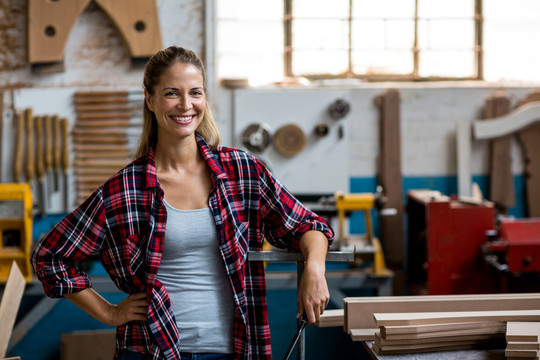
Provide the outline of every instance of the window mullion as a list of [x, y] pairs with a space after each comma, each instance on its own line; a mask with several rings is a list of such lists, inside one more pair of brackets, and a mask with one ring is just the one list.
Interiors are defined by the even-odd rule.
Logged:
[[293, 0], [284, 0], [284, 70], [285, 76], [293, 76], [292, 67], [292, 33], [292, 25], [293, 15], [292, 17]]
[[348, 29], [348, 65], [347, 76], [349, 77], [353, 77], [354, 75], [353, 71], [352, 56], [352, 20], [353, 8], [353, 0], [349, 0]]
[[482, 0], [475, 0], [475, 48], [474, 46], [475, 56], [476, 79], [481, 80], [484, 78], [483, 69], [483, 19]]
[[415, 0], [414, 26], [414, 33], [413, 56], [413, 79], [418, 79], [419, 77], [419, 58], [418, 35], [418, 0]]

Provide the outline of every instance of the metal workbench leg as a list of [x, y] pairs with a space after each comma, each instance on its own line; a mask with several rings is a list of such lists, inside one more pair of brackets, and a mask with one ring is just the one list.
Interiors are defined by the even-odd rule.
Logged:
[[[305, 330], [301, 335], [298, 342], [297, 347], [297, 359], [300, 360], [304, 360], [305, 358]], [[304, 270], [304, 261], [297, 261], [297, 296], [298, 298], [301, 283], [302, 277]], [[297, 319], [297, 330], [299, 330], [301, 325], [301, 319]]]

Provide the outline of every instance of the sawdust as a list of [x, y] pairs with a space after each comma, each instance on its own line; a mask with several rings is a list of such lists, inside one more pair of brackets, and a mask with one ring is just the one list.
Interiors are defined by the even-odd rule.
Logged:
[[18, 0], [2, 0], [0, 3], [0, 71], [11, 71], [25, 68], [28, 65], [26, 57], [26, 46], [27, 46], [25, 34], [26, 34], [27, 12], [27, 2]]

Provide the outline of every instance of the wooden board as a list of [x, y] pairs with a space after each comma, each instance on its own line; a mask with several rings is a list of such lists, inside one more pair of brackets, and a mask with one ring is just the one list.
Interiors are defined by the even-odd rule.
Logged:
[[467, 322], [490, 321], [540, 321], [540, 310], [507, 310], [503, 311], [472, 311], [450, 312], [438, 312], [404, 313], [393, 314], [391, 313], [376, 313], [373, 315], [377, 326], [395, 325], [406, 325], [429, 324], [446, 323]]
[[534, 350], [505, 350], [505, 356], [508, 357], [518, 357], [523, 359], [524, 358], [536, 358], [540, 355], [540, 351]]
[[41, 63], [62, 62], [64, 55], [64, 49], [70, 32], [78, 17], [91, 0], [50, 1], [36, 0], [28, 0], [28, 59], [30, 63]]
[[343, 326], [344, 322], [344, 309], [332, 309], [330, 310], [325, 310], [321, 316], [320, 315], [319, 321], [315, 324], [319, 327], [328, 327]]
[[387, 335], [414, 334], [418, 334], [440, 332], [461, 330], [489, 328], [503, 328], [506, 332], [506, 322], [471, 322], [469, 323], [461, 323], [439, 324], [404, 326], [384, 326], [380, 329]]
[[10, 338], [23, 294], [26, 282], [22, 273], [16, 263], [17, 262], [13, 262], [4, 291], [0, 305], [0, 358], [5, 357]]
[[[515, 205], [515, 194], [513, 180], [511, 157], [511, 135], [507, 135], [490, 141], [490, 191], [489, 200], [495, 203], [501, 209], [503, 213], [507, 213], [507, 210]], [[509, 96], [503, 92], [498, 92], [486, 100], [484, 110], [486, 119], [491, 119], [503, 116], [510, 112], [511, 105]]]
[[[540, 141], [538, 141], [540, 134], [540, 124], [536, 123], [518, 132], [517, 136], [522, 146], [525, 169], [526, 197], [527, 217], [540, 217]], [[520, 106], [524, 106], [528, 103], [535, 103], [540, 104], [540, 92], [533, 92], [526, 98], [519, 101]]]
[[408, 346], [405, 345], [393, 348], [383, 348], [378, 347], [374, 342], [373, 347], [374, 351], [381, 355], [402, 354], [428, 352], [451, 351], [457, 350], [474, 349], [498, 345], [500, 343], [491, 340], [485, 341], [476, 341], [467, 341], [447, 342], [435, 343], [427, 345], [419, 346], [412, 345]]
[[157, 9], [155, 0], [95, 0], [102, 10], [109, 16], [125, 42], [128, 52], [132, 58], [147, 58], [163, 48], [162, 42]]
[[540, 322], [515, 322], [511, 321], [507, 323], [507, 331], [506, 336], [508, 342], [517, 341], [540, 342]]
[[382, 347], [391, 346], [411, 345], [422, 346], [433, 344], [439, 344], [456, 342], [463, 341], [492, 340], [500, 340], [502, 343], [504, 340], [504, 333], [486, 334], [457, 335], [451, 335], [439, 337], [429, 338], [411, 339], [398, 339], [392, 340], [383, 338], [379, 333], [375, 333], [375, 342], [377, 345]]
[[391, 313], [414, 312], [466, 311], [487, 310], [493, 311], [498, 310], [515, 310], [540, 309], [540, 293], [530, 293], [528, 294], [492, 294], [470, 295], [445, 295], [378, 297], [356, 297], [344, 299], [344, 331], [349, 333], [351, 329], [371, 329], [377, 327], [373, 318], [373, 313]]
[[[433, 327], [441, 327], [444, 325], [451, 325], [455, 329], [449, 330], [444, 330], [425, 332], [413, 332], [407, 333], [389, 334], [386, 330], [387, 327], [380, 327], [380, 332], [382, 337], [387, 340], [418, 339], [441, 338], [452, 336], [464, 336], [485, 335], [506, 334], [506, 326], [504, 322], [487, 322], [484, 324], [491, 324], [488, 326], [482, 326], [477, 323], [472, 323], [475, 327], [470, 327], [467, 323], [449, 324], [442, 324], [430, 325]], [[414, 327], [406, 326], [402, 328], [409, 330]], [[423, 325], [426, 326], [431, 326], [429, 325]]]
[[380, 216], [380, 238], [384, 249], [384, 253], [387, 265], [394, 273], [393, 293], [397, 295], [403, 294], [403, 285], [404, 281], [403, 266], [405, 262], [404, 224], [403, 219], [403, 190], [401, 166], [401, 141], [400, 118], [400, 96], [397, 89], [387, 89], [383, 94], [377, 97], [375, 101], [379, 108], [380, 116], [380, 140], [379, 173], [378, 180], [383, 189], [384, 195], [386, 199], [385, 208], [391, 208], [396, 210], [395, 216]]
[[540, 351], [540, 343], [538, 342], [508, 342], [507, 345], [506, 349], [511, 350], [533, 350]]
[[[84, 9], [91, 0], [49, 1], [39, 0], [29, 0], [28, 7], [28, 58], [30, 63], [58, 63], [63, 61], [65, 45], [74, 24]], [[163, 47], [156, 4], [154, 0], [94, 0], [110, 18], [123, 39], [129, 54], [134, 59], [148, 58]], [[62, 71], [62, 66], [57, 69]]]

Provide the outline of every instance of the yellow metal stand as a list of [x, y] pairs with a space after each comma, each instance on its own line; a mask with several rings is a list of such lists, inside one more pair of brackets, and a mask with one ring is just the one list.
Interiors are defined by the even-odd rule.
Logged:
[[368, 193], [346, 194], [337, 191], [335, 194], [336, 207], [339, 219], [339, 228], [340, 240], [345, 247], [349, 247], [352, 243], [350, 237], [346, 235], [344, 224], [346, 213], [354, 211], [363, 211], [365, 218], [365, 222], [366, 232], [364, 241], [362, 243], [367, 247], [373, 247], [373, 272], [377, 275], [385, 275], [389, 272], [386, 266], [382, 247], [379, 240], [373, 236], [373, 225], [371, 214], [371, 210], [375, 208], [376, 200], [376, 194]]
[[27, 282], [32, 278], [32, 270], [30, 264], [30, 260], [32, 241], [32, 197], [31, 190], [28, 184], [24, 183], [5, 183], [0, 185], [0, 283], [6, 283], [12, 263], [16, 262]]

